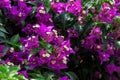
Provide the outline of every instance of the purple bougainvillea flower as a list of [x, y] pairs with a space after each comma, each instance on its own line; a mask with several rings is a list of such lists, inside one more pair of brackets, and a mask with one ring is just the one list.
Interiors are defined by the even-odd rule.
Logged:
[[38, 24], [42, 23], [46, 24], [48, 26], [53, 26], [52, 15], [48, 14], [41, 14], [37, 13], [36, 15], [37, 21], [37, 23], [40, 23]]
[[52, 8], [54, 12], [61, 14], [61, 13], [66, 12], [67, 3], [60, 2], [54, 3], [56, 2], [52, 2], [51, 5]]
[[11, 0], [0, 0], [0, 8], [5, 8], [9, 9], [11, 6]]
[[27, 61], [29, 53], [27, 52], [23, 52], [21, 51], [17, 52], [13, 50], [15, 49], [11, 47], [8, 53], [7, 52], [7, 57], [5, 61], [3, 62], [7, 64], [9, 62], [13, 63], [15, 65], [21, 65], [22, 68], [22, 65], [27, 64]]
[[99, 18], [100, 18], [102, 22], [112, 22], [114, 17], [115, 17], [117, 9], [116, 8], [112, 8], [108, 3], [103, 3], [102, 8], [101, 6], [101, 10], [99, 14]]
[[120, 16], [120, 9], [119, 11], [120, 4], [120, 0], [115, 0], [115, 3], [113, 7], [117, 9], [117, 11], [116, 16]]
[[115, 4], [114, 4], [117, 9], [119, 8], [120, 4], [120, 0], [115, 0]]
[[39, 25], [39, 27], [35, 27], [35, 32], [45, 40], [45, 41], [49, 42], [53, 41], [54, 37], [54, 33], [52, 31], [53, 26], [48, 26], [44, 24], [40, 24], [42, 25]]
[[26, 0], [17, 0], [18, 6], [24, 7], [21, 5], [26, 5]]
[[35, 27], [36, 31], [36, 34], [37, 32], [39, 36], [46, 36], [47, 34], [45, 33], [50, 32], [51, 32], [53, 27], [54, 26], [48, 26], [42, 23], [40, 23], [42, 24], [38, 26], [40, 27]]
[[[33, 25], [32, 24], [28, 24], [21, 30], [28, 35], [31, 35], [35, 33], [34, 28], [33, 30]], [[37, 27], [37, 24], [36, 25]]]
[[4, 54], [3, 53], [5, 46], [4, 45], [0, 45], [0, 58], [3, 57]]
[[47, 65], [53, 69], [53, 70], [60, 71], [58, 70], [63, 69], [67, 68], [67, 63], [68, 59], [65, 57], [67, 56], [57, 55], [57, 58], [55, 55], [51, 55], [50, 58], [50, 60], [49, 60]]
[[71, 30], [73, 29], [68, 29], [67, 32], [68, 32], [68, 36], [69, 38], [74, 37], [78, 37], [78, 31], [75, 29]]
[[47, 63], [50, 59], [50, 55], [51, 57], [50, 53], [49, 53], [44, 49], [42, 49], [39, 54], [42, 65], [43, 64]]
[[62, 43], [60, 47], [62, 51], [62, 53], [66, 54], [67, 55], [73, 53], [75, 53], [71, 47], [70, 46], [70, 40], [67, 40], [63, 42]]
[[52, 32], [46, 32], [46, 35], [43, 36], [44, 40], [48, 42], [53, 42], [53, 41], [55, 37], [54, 33]]
[[119, 71], [118, 68], [119, 70], [118, 66], [117, 66], [113, 63], [111, 63], [107, 65], [106, 68], [106, 72], [108, 72], [111, 76], [114, 72]]
[[99, 52], [103, 51], [104, 47], [104, 45], [102, 44], [94, 44], [94, 50], [95, 52]]
[[61, 54], [62, 51], [60, 47], [55, 45], [54, 46], [53, 51], [58, 54]]
[[30, 68], [34, 68], [40, 66], [41, 66], [41, 62], [39, 57], [30, 56], [32, 57], [29, 58]]
[[24, 77], [28, 79], [28, 77], [27, 70], [22, 70], [18, 72], [18, 75], [22, 75], [20, 74], [24, 75]]
[[86, 39], [82, 41], [82, 44], [85, 44], [83, 46], [87, 49], [91, 49], [95, 43], [95, 39], [96, 40], [93, 36], [89, 36], [85, 38]]
[[101, 62], [101, 65], [104, 61], [105, 62], [109, 61], [110, 55], [104, 52], [99, 52], [98, 55], [100, 56], [98, 56]]
[[37, 21], [40, 25], [42, 23], [47, 25], [48, 26], [53, 26], [52, 15], [47, 13], [45, 9], [43, 4], [41, 5], [37, 8], [37, 14], [36, 15]]
[[7, 62], [11, 62], [15, 64], [16, 65], [22, 64], [23, 60], [24, 62], [25, 57], [23, 52], [15, 52], [15, 51], [6, 55], [8, 56], [7, 60], [10, 60]]
[[67, 76], [62, 76], [64, 77], [60, 77], [59, 80], [72, 80]]
[[97, 51], [98, 53], [98, 51], [103, 49], [102, 46], [103, 45], [99, 42], [102, 32], [99, 27], [95, 27], [97, 28], [93, 28], [89, 34], [90, 35], [86, 37], [85, 40], [82, 41], [82, 44], [85, 44], [83, 45], [86, 49], [90, 49], [94, 48], [96, 52]]
[[82, 11], [81, 0], [69, 0], [68, 3], [67, 8], [68, 6], [68, 10], [66, 11], [73, 13], [74, 15], [78, 16], [78, 14]]
[[100, 37], [102, 33], [101, 29], [99, 28], [101, 27], [95, 27], [97, 28], [93, 28], [89, 34], [90, 35], [95, 37], [96, 38], [100, 38]]
[[39, 45], [38, 36], [31, 36], [27, 38], [21, 38], [20, 41], [24, 47], [26, 51], [30, 51], [35, 48], [39, 47]]
[[114, 46], [108, 46], [107, 51], [106, 49], [106, 53], [108, 53], [110, 55], [114, 55], [115, 52], [114, 49], [115, 51]]
[[57, 43], [59, 44], [54, 45], [54, 47], [53, 51], [59, 55], [61, 55], [61, 54], [65, 56], [66, 56], [72, 53], [75, 53], [73, 49], [72, 49], [70, 44], [70, 40], [68, 40], [70, 39], [66, 40], [62, 42], [60, 43], [62, 44]]
[[61, 46], [61, 45], [64, 40], [64, 36], [57, 36], [54, 38], [54, 42], [52, 42], [56, 45]]
[[8, 9], [7, 14], [9, 17], [10, 18], [14, 19], [18, 21], [18, 23], [23, 20], [25, 20], [28, 15], [29, 15], [32, 10], [32, 7], [29, 7], [27, 6], [25, 1], [21, 2], [21, 0], [18, 0], [18, 5], [16, 6], [12, 6], [12, 7]]
[[82, 11], [81, 0], [68, 0], [68, 2], [67, 3], [59, 2], [55, 2], [57, 3], [53, 2], [52, 1], [51, 6], [53, 10], [53, 11], [60, 14], [64, 12], [68, 12], [72, 13], [76, 16], [78, 16], [81, 11]]

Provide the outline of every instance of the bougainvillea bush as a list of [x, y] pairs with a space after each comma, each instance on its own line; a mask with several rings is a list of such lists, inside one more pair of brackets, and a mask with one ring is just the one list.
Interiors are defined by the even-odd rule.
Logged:
[[0, 0], [0, 80], [120, 80], [120, 0]]

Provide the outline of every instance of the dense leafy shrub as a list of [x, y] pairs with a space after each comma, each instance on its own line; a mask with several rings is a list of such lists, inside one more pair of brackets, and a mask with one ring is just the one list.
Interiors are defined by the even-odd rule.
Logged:
[[[0, 73], [0, 79], [3, 80], [61, 80], [119, 80], [120, 78], [120, 34], [120, 27], [119, 29], [120, 23], [120, 8], [119, 10], [120, 4], [120, 0], [0, 0], [0, 56], [1, 60]], [[23, 76], [20, 75], [25, 75]]]

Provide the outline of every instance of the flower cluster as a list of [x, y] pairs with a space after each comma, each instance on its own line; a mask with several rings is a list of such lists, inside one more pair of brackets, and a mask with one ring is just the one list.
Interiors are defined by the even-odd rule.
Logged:
[[119, 11], [120, 4], [120, 0], [103, 0], [102, 2], [99, 0], [95, 1], [93, 0], [89, 1], [79, 0], [1, 0], [0, 3], [0, 64], [5, 65], [13, 66], [18, 65], [20, 66], [20, 70], [18, 71], [18, 75], [23, 74], [26, 78], [30, 79], [53, 80], [110, 80], [119, 80], [120, 76], [120, 52], [120, 27], [119, 29], [120, 21], [120, 9]]
[[[95, 27], [97, 28], [93, 28], [90, 33], [89, 36], [86, 37], [84, 41], [83, 39], [82, 42], [83, 47], [84, 47], [89, 50], [93, 53], [95, 54], [92, 54], [97, 56], [97, 58], [99, 58], [101, 66], [104, 62], [110, 62], [110, 58], [114, 57], [119, 54], [115, 52], [115, 48], [113, 44], [114, 43], [108, 42], [106, 43], [107, 48], [108, 49], [104, 50], [104, 45], [106, 44], [103, 43], [102, 42], [101, 35], [102, 37], [102, 32], [99, 27]], [[112, 63], [108, 64], [105, 68], [106, 72], [108, 72], [111, 76], [114, 72], [118, 72], [119, 74], [119, 69], [120, 67]]]
[[1, 0], [0, 3], [0, 8], [10, 8], [11, 6], [11, 1], [9, 0]]
[[98, 15], [98, 16], [102, 22], [109, 22], [107, 23], [114, 21], [112, 20], [116, 17], [114, 16], [120, 16], [119, 7], [119, 1], [116, 0], [114, 6], [112, 6], [108, 3], [103, 3], [100, 10], [101, 10], [99, 14]]
[[28, 7], [25, 1], [26, 0], [18, 0], [17, 3], [18, 5], [17, 6], [13, 5], [6, 10], [9, 10], [5, 13], [9, 16], [7, 17], [14, 19], [18, 21], [18, 24], [20, 24], [20, 21], [25, 20], [27, 16], [31, 13], [32, 9], [32, 7]]
[[[39, 66], [41, 66], [43, 64], [47, 64], [48, 67], [50, 67], [55, 70], [60, 71], [58, 70], [67, 68], [68, 56], [72, 53], [74, 53], [73, 49], [70, 46], [70, 42], [69, 38], [65, 38], [67, 39], [65, 40], [64, 36], [58, 35], [57, 29], [56, 31], [54, 28], [54, 26], [51, 18], [52, 16], [50, 14], [46, 13], [45, 9], [42, 3], [38, 8], [37, 10], [36, 17], [37, 19], [36, 24], [26, 24], [28, 25], [24, 27], [22, 31], [24, 32], [28, 32], [25, 34], [29, 36], [28, 37], [22, 38], [21, 37], [20, 41], [24, 49], [24, 51], [16, 52], [11, 50], [15, 48], [10, 48], [10, 52], [7, 59], [8, 62], [8, 60], [16, 65], [21, 64], [21, 65], [30, 64], [30, 67], [33, 68]], [[45, 41], [47, 45], [53, 46], [53, 51], [51, 52], [47, 51], [40, 43], [40, 41]], [[39, 54], [33, 55], [30, 58], [29, 56], [32, 50], [37, 48], [41, 48], [38, 53]], [[23, 4], [24, 2], [23, 3], [19, 2], [19, 4]], [[26, 8], [27, 9], [30, 7]], [[14, 8], [13, 10], [15, 10]]]
[[54, 2], [54, 0], [51, 4], [51, 6], [54, 11], [55, 12], [60, 14], [64, 12], [68, 12], [72, 13], [77, 16], [79, 16], [82, 11], [82, 9], [81, 0], [68, 0], [68, 2], [67, 3], [61, 2]]
[[107, 42], [107, 48], [105, 52], [104, 49], [104, 44], [100, 41], [102, 41], [101, 36], [102, 36], [102, 32], [99, 27], [95, 27], [97, 28], [93, 28], [88, 37], [87, 36], [83, 42], [83, 45], [86, 49], [93, 50], [93, 51], [98, 53], [98, 56], [101, 62], [101, 64], [104, 62], [109, 61], [110, 56], [113, 56], [114, 54], [114, 48], [113, 44], [109, 42], [108, 44]]

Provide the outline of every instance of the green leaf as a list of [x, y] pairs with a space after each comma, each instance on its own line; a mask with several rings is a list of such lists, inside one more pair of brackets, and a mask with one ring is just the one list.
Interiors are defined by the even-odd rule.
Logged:
[[30, 5], [36, 6], [36, 2], [30, 1], [25, 2]]
[[0, 31], [0, 37], [5, 39], [6, 37], [5, 33]]
[[45, 80], [57, 80], [53, 78], [56, 76], [55, 75], [54, 73], [50, 72], [46, 72], [43, 74], [45, 78]]
[[9, 76], [9, 78], [11, 78], [16, 75], [17, 75], [18, 70], [20, 70], [20, 66], [11, 66], [13, 67], [9, 67], [9, 70], [11, 71], [8, 72]]
[[4, 73], [0, 72], [0, 79], [3, 80], [1, 79], [5, 80], [6, 77], [7, 79], [7, 75]]
[[19, 80], [26, 80], [26, 79], [23, 75], [19, 75], [15, 77]]
[[17, 34], [13, 36], [10, 40], [10, 42], [14, 44], [18, 42], [20, 37], [19, 38], [19, 34]]
[[89, 3], [91, 2], [87, 3], [86, 3], [84, 7], [87, 9], [90, 9], [92, 7], [93, 3]]
[[0, 65], [0, 80], [26, 80], [26, 78], [22, 75], [17, 75], [19, 70], [20, 70], [20, 66], [12, 66], [4, 65]]
[[25, 21], [22, 20], [21, 23], [22, 26], [25, 26]]
[[38, 54], [41, 48], [35, 48], [31, 50], [28, 58], [32, 57], [31, 56], [36, 54], [37, 52]]
[[120, 24], [120, 16], [115, 16], [114, 20], [119, 26]]
[[3, 33], [8, 33], [4, 27], [0, 26], [0, 31], [5, 32]]
[[0, 67], [0, 72], [5, 73], [9, 70], [4, 66], [2, 64]]
[[65, 72], [65, 74], [69, 76], [72, 80], [79, 80], [75, 73], [71, 72]]
[[43, 40], [39, 42], [41, 46], [45, 48], [47, 45], [45, 41]]
[[80, 35], [83, 31], [83, 26], [79, 24], [75, 24], [74, 26], [73, 24], [74, 29], [76, 29], [79, 33]]
[[59, 2], [67, 2], [69, 0], [59, 0]]
[[101, 26], [102, 34], [102, 41], [104, 45], [104, 51], [108, 50], [107, 49], [107, 47], [108, 43], [107, 45], [108, 37], [107, 35], [113, 27], [109, 24], [105, 23], [102, 23], [102, 28]]
[[52, 53], [53, 49], [53, 45], [49, 44], [48, 44], [43, 40], [44, 41], [40, 41], [40, 44], [43, 48], [44, 46], [44, 50], [45, 49], [50, 53]]
[[120, 46], [120, 41], [116, 41], [115, 44], [116, 48], [118, 48], [119, 50]]
[[10, 72], [8, 77], [11, 78], [17, 74], [17, 70], [12, 71]]
[[95, 4], [97, 5], [98, 4], [100, 0], [96, 0]]
[[49, 12], [51, 7], [50, 8], [51, 0], [44, 0], [44, 7], [45, 7], [47, 12]]
[[62, 29], [63, 30], [65, 30], [71, 27], [75, 24], [77, 19], [76, 18], [72, 13], [65, 12], [65, 13], [60, 14], [56, 14], [54, 18], [53, 19], [55, 26], [56, 26]]
[[[64, 26], [72, 26], [70, 24], [74, 22], [75, 18], [75, 16], [73, 14], [69, 13], [64, 13], [61, 15], [62, 23]], [[68, 23], [69, 23], [69, 24], [68, 25]]]
[[29, 73], [29, 77], [30, 75], [32, 79], [30, 80], [45, 80], [45, 77], [40, 74], [36, 73]]
[[32, 14], [33, 14], [37, 11], [37, 7], [32, 7], [33, 9]]
[[85, 19], [87, 21], [91, 21], [89, 22], [94, 21], [92, 20], [93, 16], [93, 15], [89, 13], [88, 13]]

